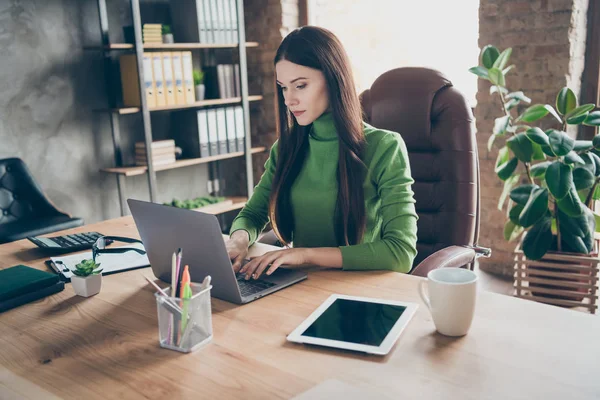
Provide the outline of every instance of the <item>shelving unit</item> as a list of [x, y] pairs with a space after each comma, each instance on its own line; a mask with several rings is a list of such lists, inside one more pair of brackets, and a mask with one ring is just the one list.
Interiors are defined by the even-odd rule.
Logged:
[[[248, 198], [253, 192], [252, 154], [267, 151], [265, 147], [251, 147], [250, 136], [249, 103], [263, 100], [261, 95], [250, 96], [248, 92], [246, 48], [256, 48], [260, 44], [256, 42], [246, 42], [245, 33], [243, 0], [235, 0], [237, 20], [238, 43], [213, 44], [199, 43], [144, 44], [142, 38], [142, 24], [140, 12], [140, 0], [130, 0], [135, 43], [110, 43], [106, 0], [97, 0], [99, 14], [102, 42], [100, 46], [85, 48], [99, 50], [103, 53], [105, 70], [108, 81], [106, 87], [110, 104], [108, 108], [99, 111], [107, 112], [110, 116], [112, 137], [114, 150], [114, 167], [102, 168], [102, 172], [114, 174], [116, 176], [122, 216], [126, 214], [125, 178], [133, 176], [146, 175], [148, 180], [149, 201], [156, 202], [156, 172], [203, 164], [210, 164], [210, 171], [219, 171], [214, 164], [221, 160], [241, 157], [245, 157], [246, 189]], [[244, 151], [190, 159], [181, 159], [171, 164], [162, 165], [134, 166], [124, 165], [119, 124], [119, 116], [141, 113], [143, 125], [146, 159], [152, 160], [152, 128], [150, 112], [167, 112], [181, 110], [195, 110], [207, 107], [216, 107], [241, 103], [243, 111], [245, 146]], [[143, 55], [144, 51], [161, 50], [202, 50], [237, 50], [239, 59], [241, 97], [221, 99], [208, 99], [185, 105], [173, 105], [149, 108], [144, 91], [144, 70]], [[114, 82], [111, 78], [111, 55], [113, 51], [133, 51], [136, 55], [141, 105], [137, 107], [119, 107], [115, 94]], [[247, 197], [229, 197], [226, 202], [203, 207], [198, 210], [218, 214], [243, 208]], [[217, 189], [214, 194], [221, 195]], [[201, 22], [196, 19], [199, 28]]]

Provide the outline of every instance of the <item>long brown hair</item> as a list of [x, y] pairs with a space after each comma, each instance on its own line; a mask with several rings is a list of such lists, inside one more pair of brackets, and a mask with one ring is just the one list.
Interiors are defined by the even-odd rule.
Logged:
[[[334, 220], [336, 240], [339, 246], [360, 243], [364, 235], [366, 222], [363, 183], [366, 170], [362, 160], [365, 143], [362, 122], [361, 106], [357, 95], [348, 57], [342, 45], [335, 35], [326, 29], [312, 26], [304, 26], [289, 33], [281, 43], [275, 56], [274, 63], [284, 60], [321, 71], [324, 75], [328, 90], [330, 107], [336, 131], [339, 137], [339, 158], [337, 174], [338, 190]], [[306, 154], [308, 143], [308, 136], [312, 125], [300, 126], [286, 106], [281, 87], [277, 86], [276, 112], [278, 119], [278, 154], [270, 197], [269, 212], [271, 222], [275, 233], [281, 242], [288, 244], [293, 240], [292, 235], [294, 223], [290, 200], [290, 190], [302, 167]]]

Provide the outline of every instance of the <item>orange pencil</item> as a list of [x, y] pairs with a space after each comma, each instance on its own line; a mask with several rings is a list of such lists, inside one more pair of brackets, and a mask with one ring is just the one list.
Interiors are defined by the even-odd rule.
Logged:
[[191, 283], [191, 278], [189, 272], [189, 266], [187, 265], [186, 264], [182, 275], [180, 290], [180, 298], [183, 298], [183, 295], [186, 282], [187, 283]]

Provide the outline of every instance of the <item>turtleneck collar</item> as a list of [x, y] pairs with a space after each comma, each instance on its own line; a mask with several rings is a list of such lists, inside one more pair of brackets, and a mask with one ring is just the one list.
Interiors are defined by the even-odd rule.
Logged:
[[311, 131], [310, 135], [315, 139], [321, 141], [327, 141], [338, 140], [338, 135], [336, 131], [332, 112], [325, 112], [318, 118], [313, 122]]

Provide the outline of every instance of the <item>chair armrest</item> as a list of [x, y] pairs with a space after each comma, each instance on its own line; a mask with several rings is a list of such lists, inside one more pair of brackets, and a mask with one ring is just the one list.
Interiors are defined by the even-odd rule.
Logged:
[[269, 230], [269, 231], [260, 235], [256, 242], [258, 242], [274, 246], [278, 246], [280, 247], [282, 246], [278, 239], [273, 230]]
[[412, 275], [424, 277], [432, 270], [442, 268], [452, 268], [461, 267], [474, 261], [476, 257], [476, 251], [472, 248], [453, 245], [440, 250], [432, 254], [420, 263], [411, 273]]

